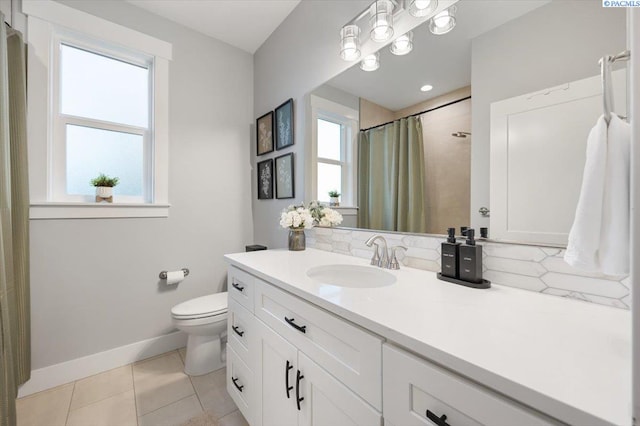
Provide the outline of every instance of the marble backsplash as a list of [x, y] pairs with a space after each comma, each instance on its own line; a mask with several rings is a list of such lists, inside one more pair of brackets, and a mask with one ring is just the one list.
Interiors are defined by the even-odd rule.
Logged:
[[[565, 297], [629, 310], [631, 301], [630, 286], [630, 277], [611, 277], [582, 272], [566, 264], [563, 259], [564, 249], [490, 242], [479, 242], [483, 247], [483, 276], [493, 283], [551, 295]], [[398, 252], [398, 258], [404, 266], [436, 272], [440, 272], [440, 246], [446, 239], [428, 236], [407, 235], [344, 229], [321, 228], [317, 227], [307, 231], [307, 246], [314, 248], [368, 259], [372, 257], [373, 249], [365, 245], [366, 240], [376, 234], [383, 235], [390, 246], [403, 245], [409, 248], [406, 253]]]

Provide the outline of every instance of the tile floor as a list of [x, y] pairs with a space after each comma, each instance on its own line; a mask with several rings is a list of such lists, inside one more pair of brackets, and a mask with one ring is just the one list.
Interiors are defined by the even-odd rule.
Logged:
[[249, 426], [226, 391], [226, 368], [221, 369], [203, 376], [188, 376], [183, 372], [185, 350], [181, 349], [141, 361], [22, 398], [17, 400], [18, 426], [166, 426], [179, 425], [208, 410], [221, 426]]

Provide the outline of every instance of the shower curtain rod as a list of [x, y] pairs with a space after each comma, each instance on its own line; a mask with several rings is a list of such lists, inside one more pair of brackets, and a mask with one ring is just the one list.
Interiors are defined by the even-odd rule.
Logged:
[[404, 117], [374, 126], [370, 127], [366, 129], [360, 129], [360, 131], [366, 131], [387, 125], [392, 123], [398, 120], [403, 118], [407, 118], [420, 115], [440, 109], [466, 100], [471, 99], [471, 95], [463, 98], [432, 108], [416, 113], [408, 115]]

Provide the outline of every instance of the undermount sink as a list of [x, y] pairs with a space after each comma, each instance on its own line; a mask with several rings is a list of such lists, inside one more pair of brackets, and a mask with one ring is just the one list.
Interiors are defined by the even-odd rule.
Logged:
[[319, 282], [336, 286], [354, 288], [372, 288], [388, 286], [396, 283], [396, 277], [390, 273], [381, 269], [375, 267], [343, 264], [336, 264], [332, 265], [326, 265], [310, 268], [307, 272], [308, 277]]

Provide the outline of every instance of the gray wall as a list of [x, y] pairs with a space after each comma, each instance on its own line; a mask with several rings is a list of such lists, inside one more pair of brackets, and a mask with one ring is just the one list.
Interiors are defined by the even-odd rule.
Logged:
[[[252, 241], [249, 150], [250, 126], [253, 120], [253, 90], [252, 55], [122, 2], [102, 1], [66, 1], [70, 5], [172, 43], [174, 58], [170, 65], [170, 217], [161, 219], [57, 220], [31, 220], [33, 367], [39, 368], [162, 335], [173, 330], [170, 315], [171, 306], [190, 298], [220, 291], [224, 287], [226, 267], [222, 257], [225, 253], [243, 251], [244, 245]], [[157, 282], [160, 270], [172, 270], [189, 267], [192, 273], [177, 287], [166, 290]]]
[[472, 42], [472, 130], [471, 179], [471, 227], [489, 226], [489, 218], [482, 219], [477, 210], [483, 206], [489, 207], [490, 104], [496, 101], [539, 90], [575, 80], [593, 76], [599, 74], [598, 59], [607, 54], [616, 54], [626, 48], [626, 21], [624, 8], [603, 8], [600, 0], [563, 0], [553, 2], [478, 37]]
[[[307, 135], [305, 131], [305, 95], [352, 65], [339, 58], [339, 30], [348, 21], [368, 5], [371, 1], [317, 0], [305, 0], [300, 3], [254, 55], [254, 118], [260, 116], [276, 107], [289, 98], [294, 98], [295, 130], [295, 144], [291, 148], [264, 155], [256, 159], [255, 150], [255, 132], [252, 132], [251, 162], [254, 168], [252, 175], [252, 197], [254, 220], [254, 239], [256, 243], [265, 244], [271, 248], [286, 247], [287, 233], [278, 224], [280, 211], [293, 202], [309, 201], [304, 194], [304, 158]], [[291, 200], [257, 200], [255, 162], [289, 152], [294, 152], [295, 162], [295, 198]]]

